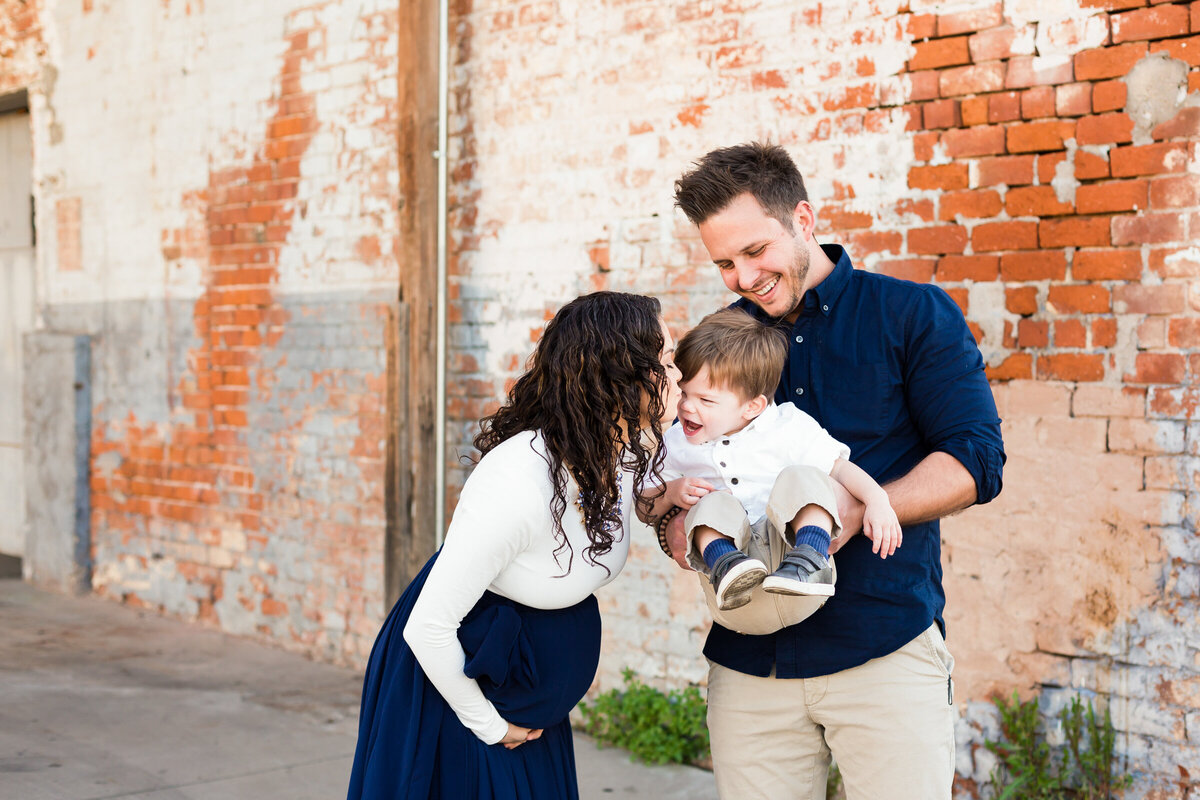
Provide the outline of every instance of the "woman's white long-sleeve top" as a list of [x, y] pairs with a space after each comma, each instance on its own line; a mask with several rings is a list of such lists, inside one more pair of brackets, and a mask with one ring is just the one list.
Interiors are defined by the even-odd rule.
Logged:
[[464, 617], [488, 589], [523, 605], [545, 609], [564, 608], [574, 605], [617, 576], [629, 552], [632, 476], [621, 472], [622, 527], [610, 551], [592, 564], [582, 556], [589, 543], [577, 503], [578, 487], [569, 477], [562, 525], [574, 557], [563, 551], [555, 558], [556, 541], [551, 509], [553, 490], [541, 435], [525, 431], [496, 446], [480, 460], [464, 485], [440, 554], [413, 608], [403, 635], [427, 676], [464, 725], [487, 744], [497, 743], [507, 734], [507, 724], [473, 679], [464, 675], [465, 655], [456, 634]]

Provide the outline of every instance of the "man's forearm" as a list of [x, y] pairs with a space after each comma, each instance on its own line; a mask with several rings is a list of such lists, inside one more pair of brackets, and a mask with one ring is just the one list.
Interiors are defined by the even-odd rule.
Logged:
[[976, 501], [976, 488], [973, 476], [957, 459], [946, 453], [938, 451], [930, 454], [905, 475], [883, 486], [902, 525], [912, 525], [945, 517], [971, 506]]

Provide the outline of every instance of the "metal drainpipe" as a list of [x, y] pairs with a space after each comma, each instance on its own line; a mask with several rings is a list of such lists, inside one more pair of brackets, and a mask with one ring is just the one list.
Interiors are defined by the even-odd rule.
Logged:
[[445, 456], [446, 450], [446, 406], [447, 386], [446, 367], [447, 281], [447, 258], [448, 236], [447, 228], [448, 162], [448, 85], [449, 41], [448, 0], [439, 0], [439, 62], [438, 145], [434, 155], [438, 159], [437, 242], [436, 358], [435, 443], [436, 477], [435, 482], [435, 537], [439, 548], [443, 541], [445, 529], [446, 482]]

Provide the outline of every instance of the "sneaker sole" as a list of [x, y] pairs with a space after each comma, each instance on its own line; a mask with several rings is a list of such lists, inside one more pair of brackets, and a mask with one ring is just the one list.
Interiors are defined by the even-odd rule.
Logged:
[[788, 580], [774, 576], [767, 576], [762, 583], [764, 591], [775, 594], [780, 594], [794, 596], [833, 596], [835, 591], [834, 585], [826, 583], [806, 583]]
[[717, 595], [718, 608], [723, 611], [739, 608], [749, 603], [754, 589], [762, 584], [767, 575], [766, 569], [760, 565], [747, 561], [731, 569], [722, 585], [722, 590]]

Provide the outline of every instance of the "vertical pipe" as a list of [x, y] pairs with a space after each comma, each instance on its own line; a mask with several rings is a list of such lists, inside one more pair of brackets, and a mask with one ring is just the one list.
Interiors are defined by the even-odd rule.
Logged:
[[449, 41], [448, 0], [439, 0], [439, 54], [438, 77], [439, 82], [438, 129], [438, 147], [436, 154], [438, 161], [437, 237], [436, 380], [435, 421], [435, 455], [436, 467], [435, 490], [435, 535], [438, 546], [443, 542], [445, 528], [446, 482], [445, 456], [446, 448], [446, 407], [447, 385], [446, 369], [447, 283], [447, 259], [448, 237], [447, 224], [448, 202], [448, 97]]
[[74, 574], [75, 590], [80, 593], [91, 592], [92, 567], [90, 513], [90, 448], [92, 416], [91, 337], [87, 335], [74, 336], [74, 377], [75, 447]]

